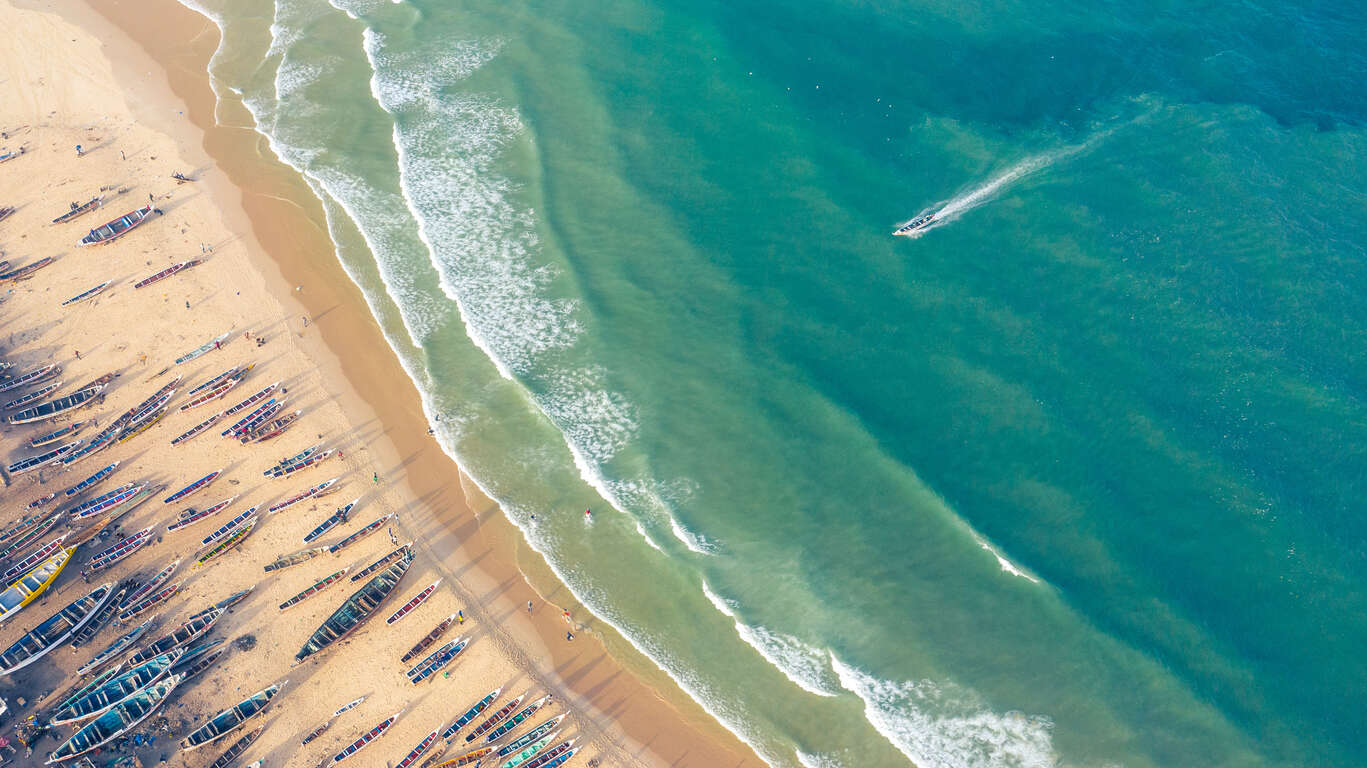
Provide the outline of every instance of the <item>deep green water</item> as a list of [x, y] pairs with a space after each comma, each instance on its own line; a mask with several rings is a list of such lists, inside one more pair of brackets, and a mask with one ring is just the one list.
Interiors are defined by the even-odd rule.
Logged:
[[[1366, 764], [1367, 527], [1361, 514], [1367, 432], [1363, 243], [1367, 241], [1367, 12], [1342, 0], [1274, 4], [838, 2], [438, 2], [202, 0], [226, 36], [211, 68], [222, 99], [245, 102], [280, 157], [306, 175], [325, 204], [341, 259], [421, 390], [445, 446], [491, 495], [579, 597], [774, 766], [1349, 766]], [[888, 236], [895, 225], [925, 210], [943, 221], [915, 240]]]

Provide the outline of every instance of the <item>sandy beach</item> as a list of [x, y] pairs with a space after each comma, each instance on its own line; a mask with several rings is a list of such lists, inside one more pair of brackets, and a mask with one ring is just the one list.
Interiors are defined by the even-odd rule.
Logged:
[[[28, 448], [28, 440], [76, 420], [86, 425], [70, 439], [89, 440], [127, 410], [175, 382], [167, 413], [148, 429], [82, 460], [5, 478], [0, 524], [7, 527], [30, 513], [29, 503], [118, 462], [108, 479], [86, 493], [60, 498], [39, 511], [67, 508], [131, 482], [159, 490], [76, 551], [70, 564], [41, 598], [0, 624], [0, 649], [102, 583], [149, 576], [178, 559], [179, 593], [124, 627], [113, 622], [79, 650], [64, 647], [0, 681], [11, 710], [3, 729], [52, 704], [93, 655], [147, 616], [157, 616], [153, 639], [230, 594], [251, 590], [213, 629], [227, 649], [216, 664], [181, 688], [138, 731], [154, 740], [134, 750], [146, 765], [203, 766], [256, 725], [268, 726], [236, 764], [316, 766], [385, 718], [401, 712], [393, 726], [348, 765], [392, 765], [495, 688], [503, 692], [491, 711], [516, 696], [551, 697], [511, 738], [550, 717], [566, 714], [555, 743], [576, 737], [582, 750], [570, 765], [637, 766], [732, 766], [761, 764], [745, 747], [639, 660], [627, 660], [630, 672], [606, 653], [594, 622], [560, 590], [541, 595], [522, 576], [543, 566], [428, 435], [419, 400], [332, 254], [317, 205], [246, 126], [217, 119], [204, 67], [217, 36], [211, 24], [175, 3], [156, 3], [159, 18], [132, 40], [99, 13], [118, 17], [130, 3], [12, 3], [0, 0], [0, 53], [7, 97], [0, 104], [1, 152], [23, 152], [0, 165], [0, 205], [18, 209], [0, 223], [0, 246], [11, 271], [50, 257], [52, 262], [21, 281], [0, 285], [0, 356], [14, 376], [55, 363], [63, 370], [40, 383], [0, 394], [1, 402], [61, 381], [47, 398], [69, 394], [85, 382], [113, 373], [102, 402], [51, 421], [4, 428], [0, 443], [6, 465], [50, 448]], [[416, 559], [388, 598], [352, 636], [301, 664], [294, 659], [306, 637], [362, 584], [345, 578], [282, 612], [277, 606], [341, 568], [356, 571], [409, 541]], [[300, 412], [282, 435], [250, 446], [218, 435], [257, 403], [175, 446], [171, 439], [276, 383], [277, 416]], [[216, 713], [275, 683], [283, 689], [263, 717], [207, 748], [181, 753], [176, 742]], [[238, 546], [194, 568], [204, 537], [255, 507], [260, 516]], [[76, 241], [101, 224], [150, 204], [158, 212], [113, 243], [78, 249]], [[469, 638], [462, 654], [427, 681], [411, 685], [403, 672], [446, 641]], [[334, 543], [389, 515], [371, 534], [340, 551], [267, 573], [263, 566], [313, 545]], [[247, 372], [221, 399], [185, 411], [191, 389], [232, 368]], [[88, 574], [90, 557], [118, 542], [149, 527], [148, 543], [107, 569]], [[262, 476], [280, 460], [312, 447], [332, 454], [317, 466], [277, 479]], [[444, 618], [459, 613], [462, 619], [413, 661], [400, 657]], [[235, 501], [213, 516], [169, 533], [166, 528], [186, 511], [230, 498]], [[73, 731], [53, 728], [18, 765], [38, 765]], [[267, 508], [335, 476], [331, 492], [268, 515]], [[304, 536], [354, 499], [348, 519], [306, 546]], [[103, 195], [102, 207], [69, 223], [51, 223], [73, 205]], [[430, 597], [392, 626], [384, 618], [438, 580]], [[339, 706], [365, 697], [305, 747], [299, 743]], [[162, 499], [213, 471], [221, 473], [203, 490], [169, 504]], [[11, 564], [68, 528], [62, 525], [9, 558]], [[142, 288], [134, 285], [174, 265], [200, 261]], [[67, 307], [62, 302], [108, 281], [96, 297]], [[457, 735], [443, 761], [475, 747]], [[75, 523], [74, 538], [98, 517]], [[175, 360], [206, 346], [206, 351], [178, 365]]]

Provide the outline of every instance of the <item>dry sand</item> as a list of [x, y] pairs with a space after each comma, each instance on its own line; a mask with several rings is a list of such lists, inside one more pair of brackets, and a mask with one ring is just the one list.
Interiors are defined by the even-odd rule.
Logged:
[[[180, 374], [183, 378], [169, 414], [151, 430], [71, 466], [20, 475], [0, 495], [0, 525], [18, 520], [29, 500], [72, 484], [116, 460], [120, 468], [95, 492], [133, 481], [168, 486], [118, 522], [125, 533], [156, 525], [156, 541], [91, 580], [92, 584], [151, 573], [179, 557], [185, 588], [161, 609], [162, 629], [239, 589], [254, 589], [217, 627], [219, 638], [255, 637], [252, 650], [233, 650], [159, 712], [170, 731], [140, 753], [148, 764], [205, 766], [237, 736], [193, 753], [179, 753], [173, 742], [205, 718], [271, 683], [289, 682], [263, 721], [270, 725], [242, 762], [264, 757], [268, 766], [314, 766], [378, 721], [402, 709], [403, 715], [389, 733], [348, 764], [394, 765], [433, 728], [443, 727], [489, 690], [556, 696], [531, 722], [568, 711], [565, 731], [588, 746], [574, 764], [711, 766], [759, 764], [747, 750], [673, 689], [664, 699], [607, 657], [588, 619], [568, 644], [560, 609], [535, 593], [517, 571], [525, 553], [489, 501], [481, 497], [426, 435], [417, 397], [335, 262], [306, 193], [261, 151], [259, 138], [240, 127], [215, 126], [203, 64], [216, 41], [216, 29], [170, 2], [149, 38], [182, 41], [160, 50], [144, 39], [158, 63], [87, 7], [70, 0], [25, 4], [44, 11], [20, 10], [0, 0], [0, 129], [8, 133], [0, 144], [25, 154], [0, 166], [0, 203], [19, 210], [0, 224], [0, 247], [15, 267], [49, 255], [56, 261], [26, 281], [0, 287], [0, 353], [20, 371], [55, 362], [63, 366], [61, 395], [106, 372], [119, 373], [104, 402], [72, 417], [104, 424]], [[417, 542], [418, 559], [379, 614], [346, 642], [297, 667], [293, 656], [310, 632], [358, 585], [346, 580], [283, 613], [275, 606], [341, 566], [361, 567], [393, 548], [386, 529], [349, 548], [270, 575], [261, 566], [303, 547], [303, 535], [353, 497], [359, 499], [348, 524], [320, 538], [330, 544], [384, 514], [398, 513], [392, 535]], [[217, 436], [222, 424], [178, 447], [168, 441], [213, 413], [278, 380], [288, 407], [304, 412], [296, 426], [278, 439], [249, 448]], [[0, 682], [0, 690], [21, 717], [73, 682], [72, 671], [121, 632], [110, 627], [77, 653], [68, 647]], [[189, 568], [202, 537], [253, 505], [267, 506], [334, 475], [342, 478], [338, 492], [263, 518], [242, 546], [197, 570]], [[470, 619], [444, 637], [470, 636], [471, 644], [444, 676], [416, 687], [408, 684], [398, 657], [440, 620], [459, 609]], [[45, 597], [0, 625], [0, 649], [86, 591], [79, 570], [108, 541], [88, 543]], [[89, 229], [148, 202], [165, 212], [111, 245], [77, 249], [74, 244]], [[180, 413], [187, 389], [230, 367], [254, 364], [245, 382], [218, 403]], [[260, 473], [285, 456], [320, 442], [342, 455], [290, 479], [265, 479]], [[237, 503], [215, 517], [171, 534], [164, 527], [185, 507], [200, 507], [237, 493]], [[0, 443], [5, 464], [32, 453], [22, 443], [57, 424], [5, 427]], [[439, 577], [443, 585], [413, 614], [390, 628], [382, 619]], [[363, 695], [367, 699], [306, 748], [298, 742], [340, 705]], [[104, 208], [63, 226], [49, 221], [104, 188]], [[209, 489], [169, 506], [160, 498], [219, 468], [224, 472]], [[140, 290], [133, 283], [176, 262], [198, 258], [205, 263]], [[223, 347], [178, 367], [175, 358], [230, 330]], [[113, 285], [95, 300], [63, 309], [60, 302], [108, 279]], [[60, 740], [47, 737], [23, 764], [37, 764]], [[125, 8], [111, 1], [98, 10], [116, 15]], [[199, 180], [177, 185], [176, 170]]]

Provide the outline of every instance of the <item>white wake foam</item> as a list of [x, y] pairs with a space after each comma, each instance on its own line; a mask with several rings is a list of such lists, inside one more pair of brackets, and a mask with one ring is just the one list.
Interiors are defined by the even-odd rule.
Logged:
[[990, 553], [998, 562], [1001, 570], [1011, 575], [1023, 578], [1033, 583], [1039, 584], [1041, 580], [1033, 576], [1026, 572], [1006, 558], [983, 539], [975, 535], [975, 540], [981, 548]]
[[739, 636], [791, 682], [804, 690], [817, 696], [830, 697], [837, 695], [839, 688], [828, 662], [826, 652], [813, 647], [790, 635], [747, 624], [739, 619], [735, 605], [714, 593], [704, 580], [702, 587], [705, 596], [720, 612], [732, 619]]
[[841, 661], [832, 653], [830, 660], [842, 686], [864, 701], [866, 717], [875, 728], [919, 768], [1055, 768], [1060, 764], [1051, 744], [1052, 723], [1047, 719], [1014, 712], [999, 714], [988, 710], [974, 693], [955, 686], [928, 681], [896, 682], [879, 679]]

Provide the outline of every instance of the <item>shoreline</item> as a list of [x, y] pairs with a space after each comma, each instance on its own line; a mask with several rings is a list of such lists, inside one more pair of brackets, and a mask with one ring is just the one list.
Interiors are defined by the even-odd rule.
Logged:
[[[762, 765], [749, 749], [680, 690], [642, 658], [627, 666], [608, 654], [596, 633], [609, 631], [590, 618], [572, 646], [563, 641], [562, 609], [583, 613], [563, 586], [540, 595], [527, 580], [523, 569], [550, 571], [496, 508], [429, 437], [420, 397], [384, 340], [359, 291], [337, 262], [315, 198], [293, 171], [276, 160], [249, 122], [235, 127], [216, 123], [217, 101], [209, 85], [207, 63], [217, 45], [218, 29], [208, 20], [172, 0], [157, 0], [156, 22], [142, 25], [137, 14], [122, 13], [126, 2], [24, 2], [22, 6], [53, 11], [100, 37], [120, 79], [140, 75], [148, 61], [162, 72], [147, 71], [142, 82], [123, 88], [137, 118], [176, 138], [180, 150], [195, 159], [218, 208], [244, 240], [249, 257], [275, 299], [287, 307], [300, 306], [313, 323], [293, 340], [318, 364], [328, 399], [338, 402], [351, 423], [366, 432], [376, 471], [386, 477], [386, 487], [403, 484], [405, 525], [442, 564], [444, 591], [453, 588], [463, 604], [476, 605], [480, 595], [490, 595], [481, 627], [500, 627], [496, 643], [535, 677], [545, 676], [547, 687], [568, 691], [580, 714], [580, 733], [633, 758], [621, 764]], [[182, 102], [188, 121], [170, 115], [154, 91], [170, 86], [165, 98]], [[286, 308], [278, 322], [299, 331], [299, 314]], [[528, 621], [520, 607], [528, 600], [547, 601]], [[403, 395], [395, 396], [394, 375], [403, 377]], [[445, 509], [440, 520], [426, 509]]]

